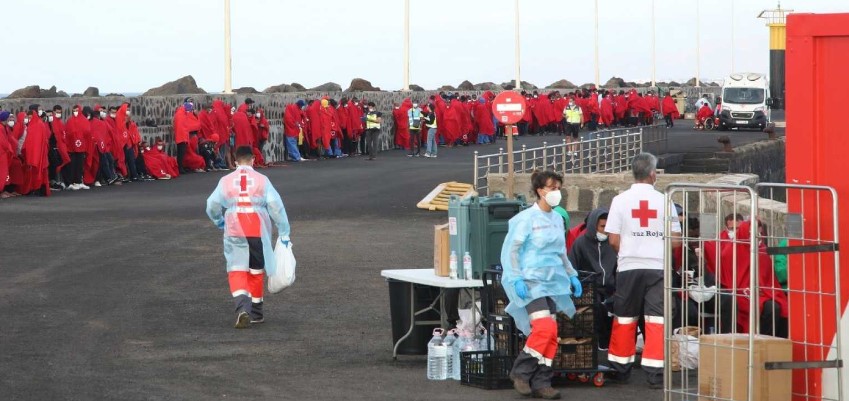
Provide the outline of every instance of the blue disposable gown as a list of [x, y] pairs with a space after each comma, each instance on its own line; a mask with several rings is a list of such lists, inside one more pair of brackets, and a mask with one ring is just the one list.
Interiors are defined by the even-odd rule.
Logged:
[[290, 229], [287, 215], [281, 197], [271, 184], [267, 177], [254, 171], [248, 167], [239, 167], [236, 171], [223, 177], [214, 191], [207, 200], [206, 212], [212, 222], [219, 226], [224, 225], [223, 249], [227, 265], [227, 271], [248, 271], [249, 257], [249, 250], [247, 241], [242, 234], [243, 230], [239, 226], [239, 220], [236, 216], [236, 203], [238, 199], [238, 190], [234, 191], [233, 186], [241, 169], [248, 168], [251, 178], [259, 184], [251, 188], [249, 198], [254, 210], [259, 217], [260, 223], [266, 274], [273, 275], [276, 271], [275, 259], [273, 249], [272, 223], [276, 226], [278, 234], [280, 240], [289, 241]]
[[[518, 329], [527, 335], [530, 335], [530, 321], [525, 307], [533, 300], [545, 297], [551, 297], [557, 305], [557, 310], [571, 317], [576, 312], [571, 297], [572, 292], [570, 278], [578, 274], [567, 259], [563, 221], [559, 214], [552, 212], [544, 212], [535, 204], [512, 218], [509, 222], [509, 230], [502, 247], [501, 260], [503, 268], [502, 285], [509, 299], [506, 312], [512, 316]], [[525, 281], [529, 290], [528, 297], [523, 299], [516, 294], [514, 283], [520, 279]]]

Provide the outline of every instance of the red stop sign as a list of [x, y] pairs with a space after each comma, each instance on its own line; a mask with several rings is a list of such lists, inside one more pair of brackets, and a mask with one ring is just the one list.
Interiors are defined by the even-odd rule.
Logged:
[[498, 122], [504, 124], [517, 124], [522, 118], [526, 108], [526, 102], [524, 98], [520, 93], [513, 91], [504, 91], [497, 95], [493, 102], [492, 111]]

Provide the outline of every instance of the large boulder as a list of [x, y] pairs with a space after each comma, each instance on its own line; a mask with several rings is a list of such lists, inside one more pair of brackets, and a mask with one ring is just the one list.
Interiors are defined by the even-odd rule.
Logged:
[[294, 82], [290, 85], [298, 91], [300, 92], [304, 92], [307, 91], [307, 88], [302, 85]]
[[667, 84], [671, 87], [678, 87], [682, 86], [681, 84], [675, 81], [671, 81]]
[[96, 87], [89, 87], [83, 92], [82, 96], [85, 97], [99, 97], [99, 89]]
[[604, 87], [609, 88], [617, 88], [628, 87], [626, 81], [619, 77], [615, 77], [615, 76], [611, 78], [604, 84]]
[[562, 79], [555, 82], [548, 86], [548, 88], [553, 89], [573, 89], [577, 88], [577, 86], [571, 82], [565, 79]]
[[359, 78], [354, 78], [351, 82], [349, 87], [345, 92], [366, 91], [380, 91], [380, 88], [375, 87], [367, 80]]
[[685, 84], [685, 86], [696, 86], [696, 77], [689, 79]]
[[69, 94], [67, 92], [63, 91], [58, 91], [56, 97], [69, 97]]
[[8, 99], [31, 98], [39, 98], [41, 94], [41, 89], [37, 84], [32, 86], [28, 86], [14, 91], [6, 97]]
[[471, 91], [475, 90], [475, 88], [473, 84], [469, 81], [467, 80], [463, 80], [465, 81], [461, 82], [457, 89], [463, 91]]
[[234, 93], [239, 94], [256, 94], [261, 93], [252, 87], [242, 87], [240, 88], [234, 89]]
[[299, 90], [293, 86], [284, 83], [279, 85], [267, 87], [264, 91], [263, 89], [263, 93], [269, 94], [270, 93], [281, 93], [298, 92]]
[[198, 87], [196, 81], [190, 74], [174, 81], [165, 84], [159, 87], [151, 89], [143, 93], [143, 96], [164, 96], [186, 94], [207, 94], [204, 90]]
[[474, 85], [474, 90], [483, 91], [498, 91], [502, 90], [501, 86], [498, 85], [492, 82], [485, 82]]
[[309, 91], [322, 92], [341, 92], [342, 90], [341, 86], [338, 84], [331, 82], [329, 82], [322, 85], [309, 89]]
[[439, 88], [438, 87], [438, 91], [447, 92], [453, 92], [457, 91], [457, 89], [450, 85], [444, 85]]
[[[538, 87], [526, 81], [521, 81], [521, 90], [534, 90], [538, 89]], [[504, 90], [511, 90], [516, 89], [515, 85], [515, 81], [509, 81], [502, 83], [501, 86]]]
[[412, 84], [409, 87], [411, 91], [421, 92], [426, 90], [424, 88], [418, 85]]
[[118, 93], [108, 93], [110, 94], [106, 94], [105, 97], [126, 97], [122, 94]]

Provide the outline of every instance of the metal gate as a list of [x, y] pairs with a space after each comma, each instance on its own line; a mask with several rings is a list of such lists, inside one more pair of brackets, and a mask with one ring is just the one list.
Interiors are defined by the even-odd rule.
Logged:
[[[762, 184], [753, 188], [730, 185], [672, 184], [666, 190], [667, 203], [676, 203], [684, 213], [680, 216], [682, 229], [680, 247], [674, 246], [679, 241], [670, 235], [671, 224], [667, 223], [666, 234], [664, 400], [740, 400], [747, 401], [780, 399], [809, 400], [842, 400], [842, 369], [840, 335], [841, 311], [836, 192], [832, 188], [806, 185]], [[837, 382], [833, 390], [823, 390], [823, 379]]]

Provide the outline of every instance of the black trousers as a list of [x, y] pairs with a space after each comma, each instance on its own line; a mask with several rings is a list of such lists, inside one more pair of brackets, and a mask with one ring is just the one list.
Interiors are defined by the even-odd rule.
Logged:
[[184, 159], [187, 149], [188, 143], [186, 142], [182, 142], [184, 143], [178, 143], [177, 146], [177, 156], [178, 168], [181, 174], [185, 171], [183, 167], [183, 163]]
[[102, 178], [106, 180], [111, 181], [117, 177], [114, 158], [110, 152], [100, 153], [100, 174]]
[[667, 114], [665, 117], [665, 119], [667, 127], [674, 127], [674, 122], [672, 116], [672, 114]]
[[366, 130], [365, 135], [368, 148], [369, 159], [374, 159], [378, 151], [378, 138], [380, 133], [380, 129], [373, 128]]
[[410, 129], [410, 153], [408, 154], [415, 155], [419, 155], [421, 148], [421, 134], [420, 130], [414, 130]]
[[[539, 359], [522, 350], [518, 355], [511, 370], [511, 375], [520, 379], [528, 382], [533, 390], [539, 390], [550, 387], [554, 372], [551, 366], [541, 364]], [[556, 313], [556, 304], [552, 298], [546, 297], [536, 299], [530, 302], [526, 307], [526, 311], [530, 315], [536, 312], [547, 310], [554, 316]]]
[[83, 171], [86, 155], [86, 153], [82, 152], [71, 152], [70, 155], [71, 161], [70, 166], [71, 184], [83, 184]]
[[124, 148], [125, 159], [125, 163], [127, 167], [128, 172], [130, 176], [129, 178], [135, 180], [139, 178], [136, 162], [136, 158], [134, 150], [132, 146], [127, 146], [129, 147]]

